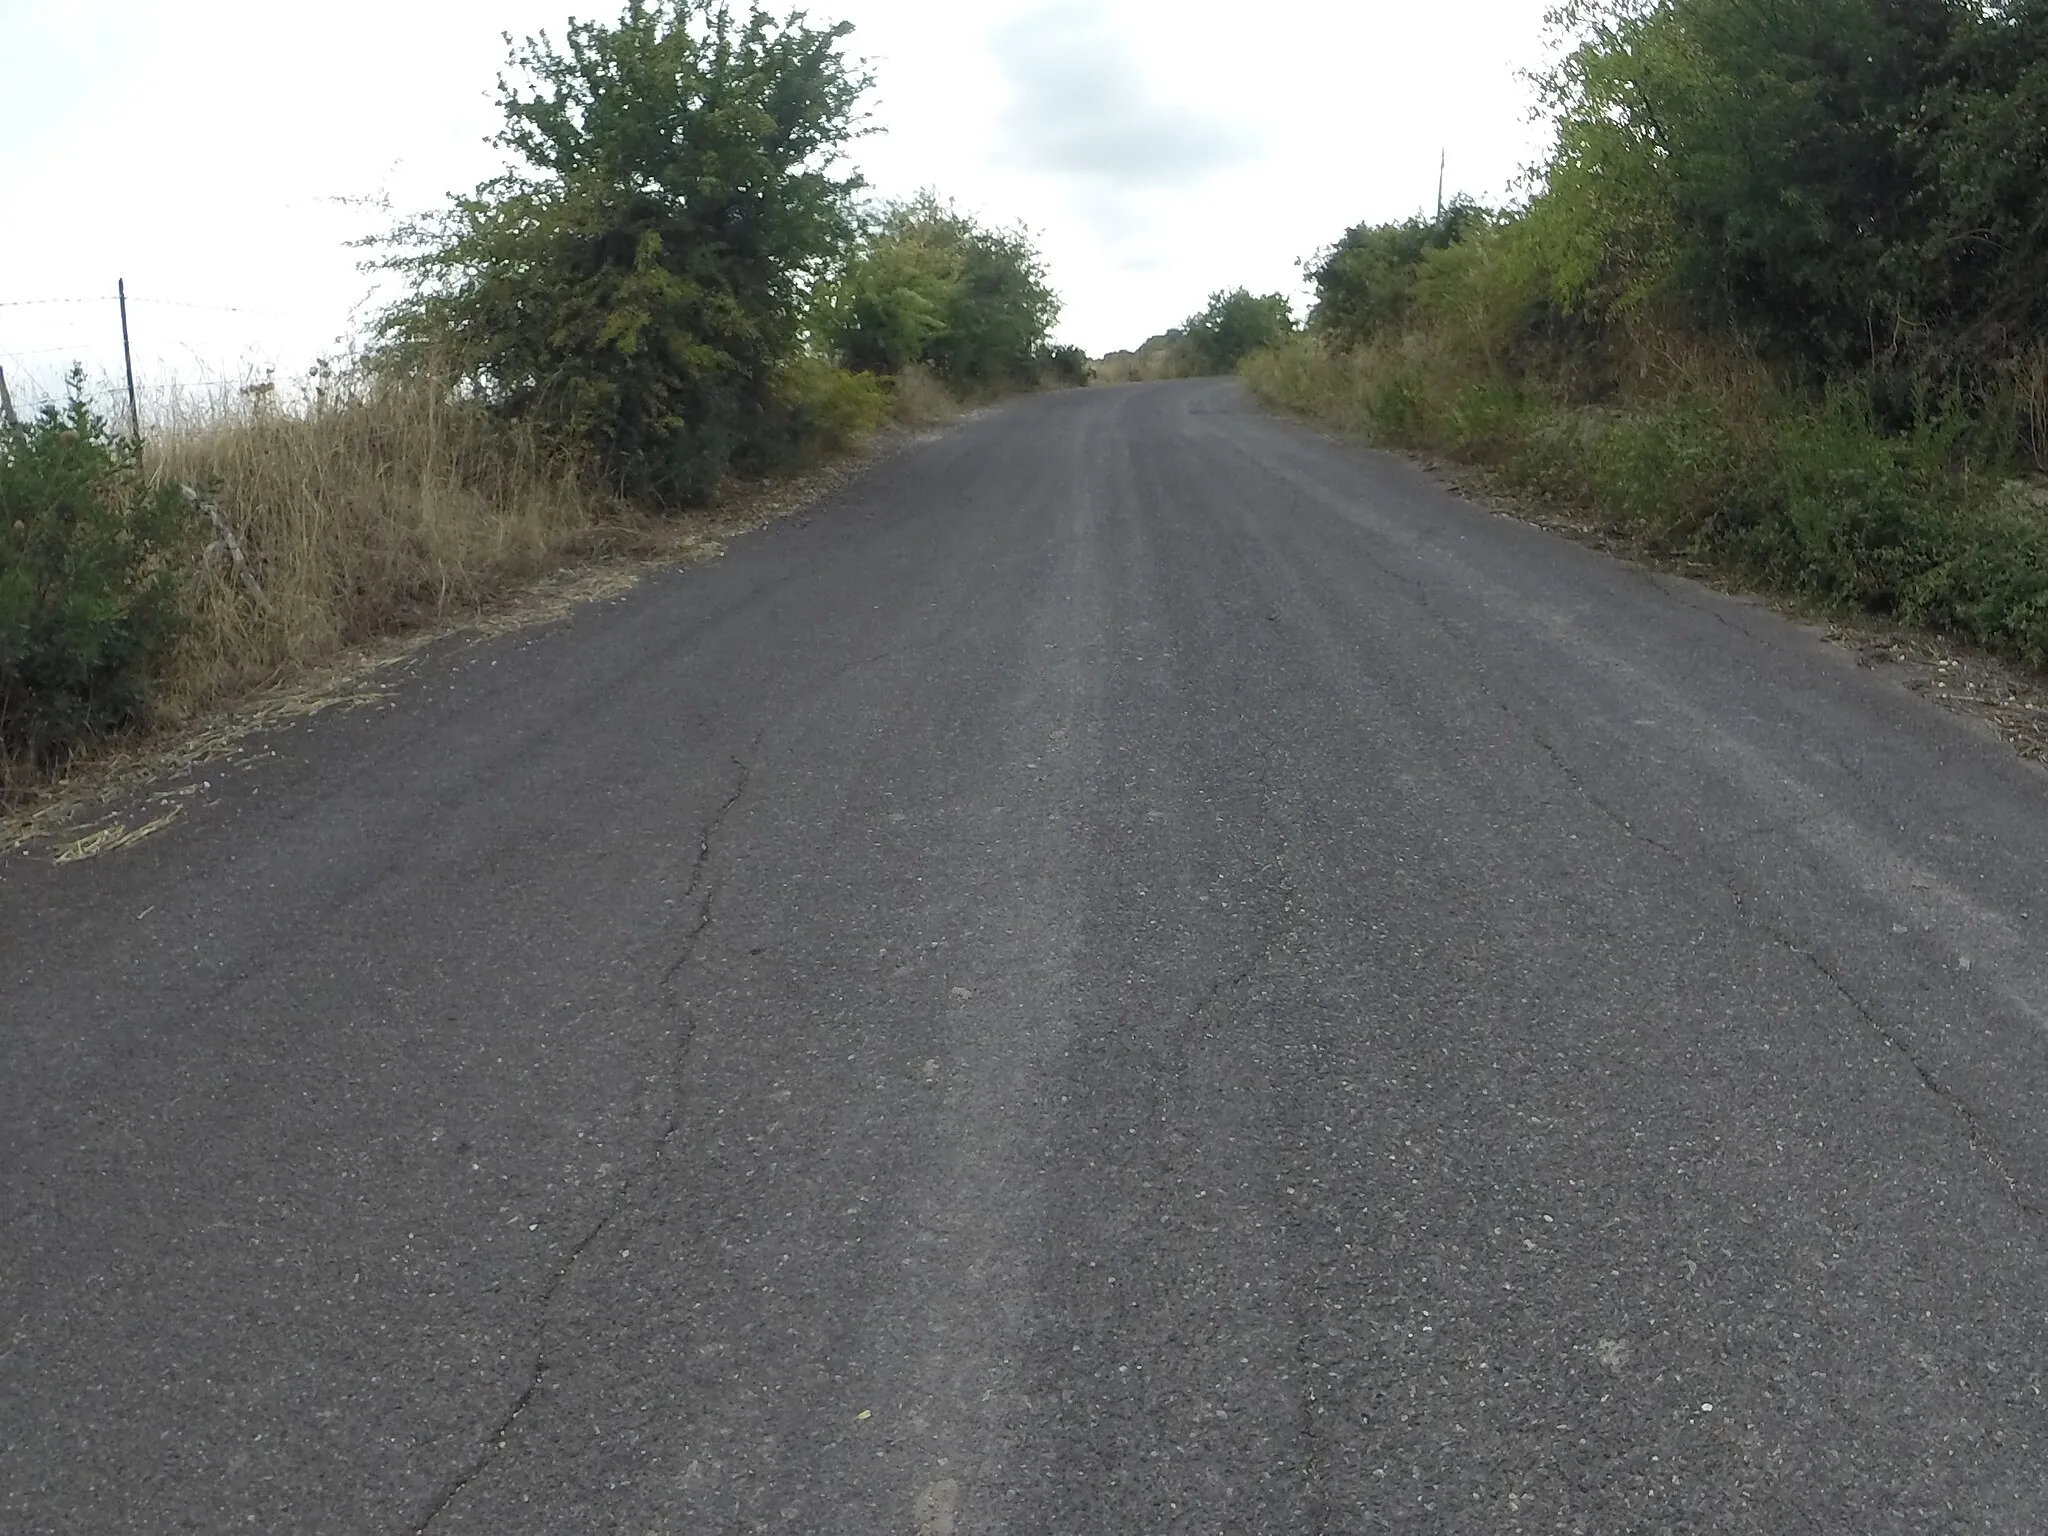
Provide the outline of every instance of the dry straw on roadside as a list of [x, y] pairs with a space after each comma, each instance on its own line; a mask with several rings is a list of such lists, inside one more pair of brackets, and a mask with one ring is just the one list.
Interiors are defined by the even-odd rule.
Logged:
[[550, 455], [532, 435], [495, 423], [431, 381], [366, 379], [319, 391], [299, 409], [282, 409], [266, 388], [175, 405], [152, 441], [149, 470], [199, 489], [246, 551], [260, 600], [218, 563], [199, 577], [191, 628], [165, 681], [161, 706], [174, 718], [252, 688], [373, 637], [477, 609], [495, 595], [579, 554], [645, 539], [633, 512]]
[[[313, 714], [380, 702], [389, 690], [379, 675], [435, 637], [458, 631], [481, 637], [563, 618], [576, 607], [627, 591], [647, 569], [716, 557], [728, 538], [814, 503], [904, 433], [885, 433], [863, 453], [838, 456], [806, 474], [731, 484], [710, 507], [667, 516], [640, 509], [567, 470], [530, 435], [494, 422], [445, 391], [402, 381], [323, 390], [287, 409], [262, 388], [167, 405], [152, 433], [147, 467], [198, 491], [215, 538], [215, 554], [193, 574], [192, 623], [159, 687], [154, 729], [86, 753], [54, 777], [0, 762], [0, 852], [33, 845], [66, 862], [128, 847], [179, 819], [193, 785], [166, 785], [248, 752], [268, 731]], [[896, 409], [905, 427], [927, 426], [960, 413], [939, 383], [919, 377]]]

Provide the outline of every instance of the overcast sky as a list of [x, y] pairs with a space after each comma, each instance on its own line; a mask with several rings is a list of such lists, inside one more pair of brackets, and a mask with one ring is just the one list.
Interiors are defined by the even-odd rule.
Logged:
[[[1450, 189], [1498, 199], [1543, 144], [1519, 70], [1542, 62], [1542, 0], [1272, 0], [1230, 6], [1121, 0], [816, 0], [812, 19], [854, 21], [849, 47], [874, 68], [873, 126], [853, 156], [879, 193], [898, 197], [931, 185], [998, 223], [1024, 222], [1035, 233], [1066, 306], [1058, 335], [1099, 355], [1174, 325], [1222, 286], [1300, 292], [1299, 261], [1359, 219], [1401, 217], [1435, 201], [1439, 151], [1448, 153]], [[119, 366], [115, 279], [127, 278], [142, 381], [196, 383], [276, 367], [291, 375], [337, 347], [360, 320], [369, 285], [348, 242], [389, 225], [391, 214], [429, 208], [495, 170], [493, 85], [506, 51], [500, 34], [559, 29], [567, 14], [615, 15], [611, 0], [355, 0], [339, 7], [257, 0], [0, 0], [0, 362], [15, 385], [52, 382], [73, 355], [98, 371]]]

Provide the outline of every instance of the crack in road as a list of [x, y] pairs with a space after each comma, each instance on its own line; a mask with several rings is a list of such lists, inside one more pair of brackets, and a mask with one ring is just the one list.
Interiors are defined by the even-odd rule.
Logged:
[[1691, 600], [1686, 592], [1661, 577], [1668, 575], [1674, 580], [1682, 580], [1727, 599], [1726, 595], [1694, 576], [1678, 573], [1660, 572], [1657, 568], [1636, 563], [1640, 556], [1631, 555], [1622, 557], [1621, 562], [1641, 575], [1654, 590], [1678, 607], [1710, 617], [1754, 644], [1762, 645], [1767, 643], [1753, 631], [1732, 619], [1715, 604]]
[[1808, 964], [1840, 996], [1876, 1039], [1903, 1060], [1929, 1092], [1958, 1118], [1972, 1151], [2001, 1179], [2015, 1208], [2023, 1215], [2036, 1220], [2048, 1218], [2048, 1210], [2026, 1197], [2020, 1182], [1995, 1147], [1975, 1109], [1922, 1062], [1909, 1043], [1885, 1024], [1867, 1004], [1848, 988], [1834, 968], [1813, 951], [1798, 944], [1765, 924], [1764, 931], [1779, 945]]
[[[1973, 1107], [1937, 1077], [1902, 1036], [1887, 1026], [1841, 979], [1826, 962], [1760, 917], [1751, 918], [1771, 940], [1810, 965], [1850, 1007], [1871, 1033], [1909, 1066], [1925, 1088], [1959, 1118], [1970, 1146], [2003, 1183], [2015, 1207], [2024, 1215], [2036, 1219], [2048, 1218], [2048, 1210], [2027, 1199], [2017, 1178], [1996, 1149]], [[1585, 800], [1627, 834], [1691, 869], [1694, 865], [1682, 852], [1635, 828], [1592, 792], [1551, 743], [1532, 729], [1531, 736]], [[1741, 905], [1747, 907], [1744, 893], [1716, 867], [1718, 882]]]
[[[733, 789], [700, 830], [698, 851], [681, 902], [687, 906], [704, 882], [711, 861], [714, 839], [746, 790], [751, 776], [751, 766], [735, 757], [733, 762], [738, 771]], [[697, 942], [711, 921], [714, 888], [706, 887], [694, 918], [684, 933], [676, 956], [664, 970], [662, 980], [664, 987], [671, 985], [675, 977], [694, 955]]]
[[[2048, 1218], [2048, 1211], [2027, 1198], [2018, 1179], [1995, 1148], [1974, 1108], [1929, 1069], [1902, 1036], [1884, 1024], [1817, 954], [1801, 946], [1757, 914], [1751, 918], [1771, 940], [1803, 960], [1822, 976], [1873, 1034], [1910, 1067], [1924, 1087], [1958, 1117], [1970, 1147], [2003, 1182], [2010, 1200], [2021, 1214], [2036, 1219]], [[1680, 850], [1637, 827], [1592, 790], [1558, 747], [1536, 728], [1520, 720], [1506, 701], [1495, 695], [1482, 674], [1473, 673], [1481, 692], [1527, 733], [1581, 798], [1627, 836], [1691, 870], [1696, 864]], [[1744, 893], [1711, 856], [1702, 862], [1716, 873], [1717, 882], [1744, 909], [1748, 904]], [[1442, 624], [1427, 600], [1421, 606]]]
[[[656, 1173], [666, 1148], [681, 1128], [680, 1109], [673, 1107], [644, 1160], [620, 1180], [606, 1209], [564, 1255], [535, 1299], [532, 1363], [522, 1389], [487, 1435], [484, 1449], [457, 1477], [413, 1530], [413, 1536], [425, 1536], [447, 1511], [493, 1466], [506, 1449], [509, 1435], [533, 1401], [550, 1368], [547, 1339], [555, 1298], [588, 1248], [626, 1213], [633, 1188]], [[707, 878], [718, 834], [746, 791], [752, 774], [750, 763], [734, 756], [732, 762], [737, 771], [733, 788], [702, 825], [681, 903], [685, 907], [702, 891], [695, 913], [681, 937], [677, 955], [661, 972], [661, 985], [665, 991], [696, 952], [698, 942], [710, 924], [716, 887]], [[679, 1090], [683, 1059], [688, 1051], [692, 1030], [679, 1030], [671, 1052], [669, 1075], [672, 1089]], [[762, 739], [758, 735], [748, 749], [750, 757]]]
[[[1525, 727], [1530, 737], [1577, 793], [1589, 804], [1630, 838], [1646, 845], [1674, 860], [1689, 866], [1690, 862], [1680, 850], [1637, 827], [1594, 792], [1556, 746], [1537, 730]], [[1506, 706], [1495, 703], [1506, 712]]]
[[[1871, 1033], [1910, 1067], [1924, 1087], [1960, 1119], [1968, 1144], [2004, 1184], [2012, 1203], [2023, 1215], [2039, 1220], [2048, 1217], [2048, 1211], [2027, 1198], [2019, 1181], [1999, 1153], [1973, 1107], [1926, 1066], [1909, 1043], [1886, 1024], [1844, 984], [1837, 972], [1818, 956], [1760, 917], [1752, 919], [1775, 943], [1806, 962], [1843, 999]], [[1551, 743], [1532, 730], [1532, 737], [1586, 801], [1634, 839], [1652, 847], [1689, 868], [1693, 865], [1680, 851], [1637, 829], [1594, 794]], [[1748, 905], [1741, 890], [1718, 869], [1719, 883], [1742, 905]]]

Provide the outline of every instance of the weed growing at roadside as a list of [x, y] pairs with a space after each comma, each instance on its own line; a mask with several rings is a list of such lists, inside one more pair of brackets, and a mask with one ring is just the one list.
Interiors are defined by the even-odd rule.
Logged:
[[2048, 515], [2021, 483], [1970, 467], [1963, 441], [1970, 423], [1958, 413], [1931, 415], [1903, 434], [1882, 431], [1866, 396], [1848, 385], [1815, 400], [1787, 392], [1761, 397], [1753, 390], [1718, 392], [1702, 380], [1678, 383], [1660, 397], [1624, 403], [1569, 404], [1530, 384], [1463, 370], [1413, 338], [1343, 350], [1311, 336], [1258, 355], [1243, 370], [1251, 388], [1270, 402], [1389, 446], [1436, 452], [1489, 467], [1511, 488], [1573, 509], [1653, 551], [1688, 555], [1770, 588], [1826, 604], [1932, 627], [2041, 665], [2048, 664]]
[[184, 622], [179, 582], [196, 535], [195, 516], [178, 487], [146, 481], [134, 449], [85, 404], [82, 373], [73, 372], [68, 402], [46, 407], [20, 430], [0, 432], [0, 755], [38, 767], [52, 766], [91, 738], [129, 726], [147, 711], [155, 669], [175, 641]]

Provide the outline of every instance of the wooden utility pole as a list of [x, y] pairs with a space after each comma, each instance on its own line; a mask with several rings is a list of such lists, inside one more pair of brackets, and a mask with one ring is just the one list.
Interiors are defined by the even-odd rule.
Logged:
[[0, 367], [0, 418], [10, 432], [20, 433], [20, 425], [5, 377], [4, 367]]
[[131, 422], [131, 439], [138, 452], [141, 446], [139, 414], [132, 362], [132, 356], [125, 289], [125, 279], [117, 279], [117, 285], [122, 333], [127, 391]]
[[1445, 171], [1447, 163], [1447, 146], [1440, 150], [1439, 182], [1437, 191], [1436, 208], [1436, 215], [1438, 223], [1442, 221], [1444, 202]]

